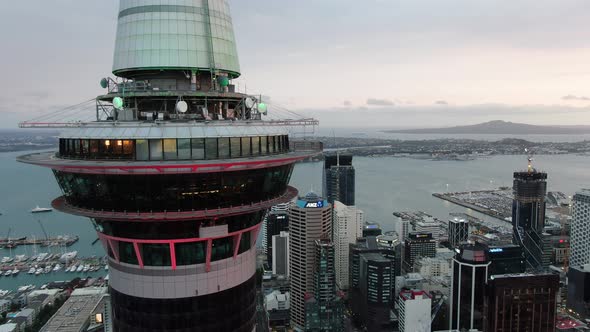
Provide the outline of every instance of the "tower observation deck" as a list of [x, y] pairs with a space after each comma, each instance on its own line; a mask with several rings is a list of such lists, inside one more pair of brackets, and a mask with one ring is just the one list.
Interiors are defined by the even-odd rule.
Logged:
[[51, 168], [64, 195], [51, 202], [54, 208], [63, 212], [90, 218], [108, 255], [114, 327], [117, 331], [253, 331], [255, 327], [255, 297], [256, 241], [264, 215], [271, 206], [291, 201], [298, 191], [288, 185], [295, 162], [321, 152], [321, 143], [307, 141], [295, 142], [290, 135], [294, 127], [318, 125], [315, 119], [267, 119], [267, 106], [259, 97], [237, 92], [232, 82], [240, 73], [229, 8], [226, 0], [169, 0], [165, 6], [153, 0], [120, 0], [113, 72], [116, 77], [100, 80], [105, 93], [92, 100], [92, 120], [68, 120], [63, 112], [21, 123], [21, 127], [62, 128], [58, 151], [20, 156], [18, 161]]

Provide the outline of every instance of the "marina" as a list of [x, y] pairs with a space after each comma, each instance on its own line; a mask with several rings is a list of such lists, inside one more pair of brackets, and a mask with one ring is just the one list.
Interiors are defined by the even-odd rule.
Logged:
[[69, 247], [76, 243], [80, 238], [77, 236], [65, 235], [61, 235], [56, 237], [36, 238], [21, 237], [15, 238], [6, 238], [0, 239], [0, 248], [14, 248], [20, 246], [29, 246], [34, 245], [42, 247]]

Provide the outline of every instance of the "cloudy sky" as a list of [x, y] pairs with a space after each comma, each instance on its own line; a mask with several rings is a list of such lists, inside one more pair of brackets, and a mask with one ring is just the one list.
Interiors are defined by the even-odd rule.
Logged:
[[[283, 106], [302, 114], [316, 116], [327, 127], [427, 127], [474, 123], [497, 119], [538, 124], [590, 124], [590, 2], [585, 0], [310, 0], [230, 0], [242, 70], [241, 87], [269, 96], [272, 104]], [[110, 73], [118, 8], [118, 0], [83, 1], [77, 0], [29, 0], [7, 2], [0, 13], [0, 38], [3, 78], [0, 82], [0, 127], [15, 127], [17, 122], [92, 98], [101, 92], [98, 81]]]

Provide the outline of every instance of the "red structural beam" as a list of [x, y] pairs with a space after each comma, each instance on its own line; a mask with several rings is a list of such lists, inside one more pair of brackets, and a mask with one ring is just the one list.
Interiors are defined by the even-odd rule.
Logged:
[[221, 236], [204, 238], [169, 239], [157, 239], [153, 240], [147, 239], [135, 239], [116, 237], [97, 232], [99, 238], [110, 246], [116, 261], [120, 262], [118, 253], [115, 249], [118, 245], [119, 242], [129, 243], [133, 244], [134, 249], [138, 264], [143, 270], [144, 264], [140, 249], [140, 244], [166, 244], [169, 246], [171, 262], [171, 269], [176, 271], [177, 265], [175, 251], [175, 245], [179, 243], [186, 243], [207, 242], [206, 259], [206, 271], [209, 272], [211, 268], [211, 264], [212, 246], [213, 240], [232, 237], [234, 242], [234, 246], [233, 259], [236, 260], [240, 242], [244, 233], [252, 232], [252, 239], [256, 239], [259, 233], [262, 223], [257, 224], [257, 225]]
[[173, 220], [177, 221], [184, 220], [198, 220], [232, 216], [245, 214], [254, 212], [269, 208], [280, 203], [289, 202], [298, 195], [298, 190], [288, 185], [286, 191], [281, 195], [269, 200], [237, 206], [214, 209], [209, 209], [194, 211], [179, 211], [145, 212], [107, 211], [78, 208], [68, 203], [63, 195], [52, 201], [52, 207], [62, 212], [70, 214], [92, 218], [107, 219], [115, 221], [151, 222]]

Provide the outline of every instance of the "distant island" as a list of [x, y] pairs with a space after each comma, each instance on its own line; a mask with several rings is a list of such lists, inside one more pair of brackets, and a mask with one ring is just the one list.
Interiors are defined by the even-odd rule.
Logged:
[[426, 134], [499, 134], [522, 135], [559, 135], [582, 134], [590, 134], [590, 126], [542, 126], [518, 123], [509, 122], [498, 120], [472, 125], [448, 127], [444, 128], [405, 129], [399, 130], [385, 130], [382, 132], [391, 133]]

